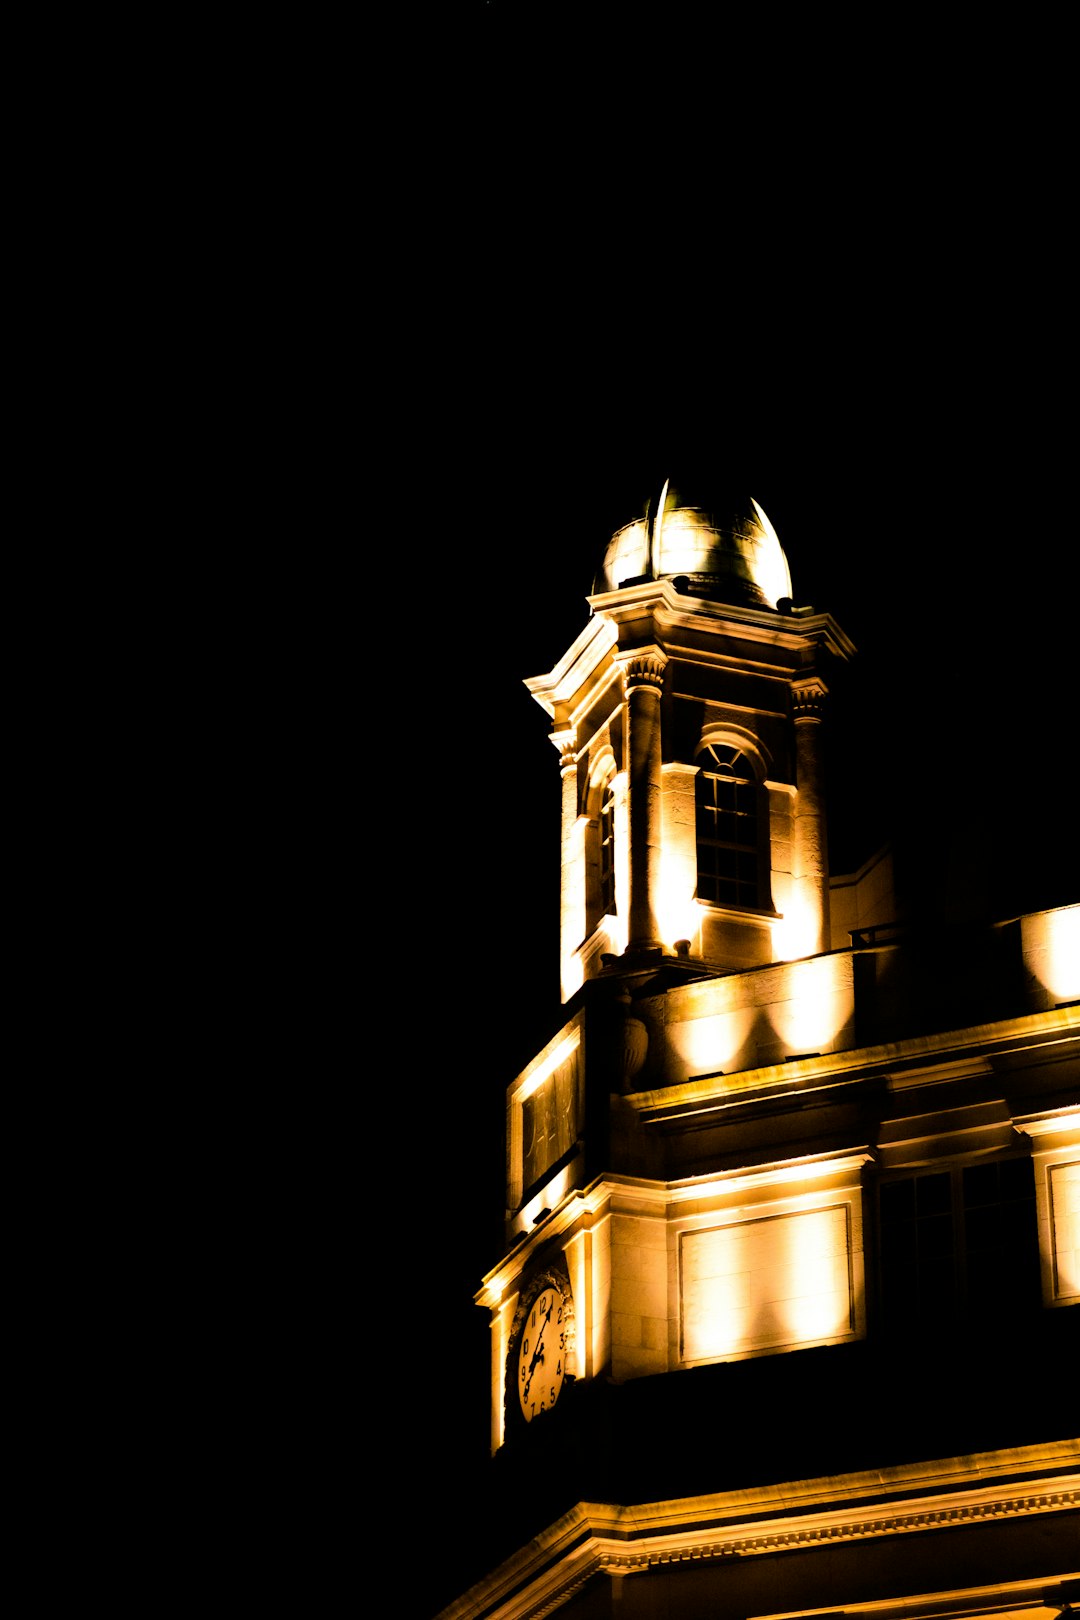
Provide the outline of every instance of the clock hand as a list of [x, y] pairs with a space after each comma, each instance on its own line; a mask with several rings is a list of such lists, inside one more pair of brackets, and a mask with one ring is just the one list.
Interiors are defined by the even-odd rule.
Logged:
[[544, 1327], [542, 1326], [537, 1340], [536, 1347], [531, 1358], [529, 1366], [525, 1392], [527, 1396], [537, 1362], [544, 1362], [544, 1352], [543, 1337]]
[[546, 1326], [551, 1316], [554, 1305], [554, 1299], [544, 1315], [537, 1339], [536, 1347], [530, 1361], [523, 1397], [527, 1400], [533, 1375], [538, 1359], [541, 1363], [544, 1359], [543, 1337]]
[[552, 1313], [554, 1301], [544, 1316], [538, 1333], [536, 1347], [530, 1365], [530, 1382], [533, 1368], [536, 1363], [537, 1359], [543, 1360], [543, 1336]]
[[525, 1380], [525, 1389], [521, 1398], [528, 1401], [529, 1395], [529, 1391], [533, 1386], [533, 1367], [536, 1366], [536, 1356], [533, 1356], [533, 1366], [529, 1366], [529, 1372], [528, 1379]]

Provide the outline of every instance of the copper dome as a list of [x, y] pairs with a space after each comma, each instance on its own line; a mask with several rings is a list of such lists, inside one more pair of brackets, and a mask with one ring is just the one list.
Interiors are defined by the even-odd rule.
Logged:
[[643, 579], [684, 578], [689, 594], [727, 603], [776, 608], [778, 601], [791, 596], [790, 572], [780, 542], [764, 510], [752, 497], [710, 496], [706, 499], [685, 496], [667, 481], [655, 503], [650, 502], [644, 517], [618, 530], [608, 544], [596, 583], [597, 590], [612, 590]]

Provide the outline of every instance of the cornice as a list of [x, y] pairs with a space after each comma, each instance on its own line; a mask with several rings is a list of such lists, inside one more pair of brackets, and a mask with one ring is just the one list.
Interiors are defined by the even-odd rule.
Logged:
[[626, 1507], [582, 1502], [442, 1613], [441, 1620], [534, 1620], [554, 1612], [597, 1573], [627, 1577], [666, 1565], [713, 1562], [812, 1549], [846, 1542], [962, 1528], [982, 1522], [1071, 1511], [1080, 1503], [1080, 1441], [1071, 1439], [1035, 1446], [731, 1492]]
[[1001, 1518], [1073, 1510], [1080, 1502], [1080, 1488], [1074, 1475], [1067, 1474], [1037, 1481], [973, 1491], [962, 1491], [900, 1503], [893, 1499], [850, 1510], [784, 1517], [764, 1525], [742, 1523], [675, 1536], [643, 1535], [630, 1547], [596, 1536], [596, 1565], [610, 1573], [628, 1574], [666, 1563], [762, 1555], [872, 1537], [914, 1533]]
[[1016, 1127], [1029, 1137], [1040, 1138], [1050, 1136], [1067, 1138], [1070, 1143], [1080, 1135], [1080, 1108], [1070, 1105], [1027, 1115], [1018, 1115], [1014, 1121]]
[[525, 679], [523, 683], [537, 702], [556, 722], [558, 705], [571, 705], [583, 687], [594, 682], [617, 638], [614, 626], [605, 620], [593, 618], [550, 672]]
[[685, 1115], [723, 1110], [765, 1097], [851, 1084], [877, 1075], [893, 1081], [893, 1071], [903, 1071], [906, 1085], [919, 1084], [915, 1071], [925, 1064], [932, 1079], [951, 1054], [961, 1054], [965, 1062], [1074, 1042], [1080, 1025], [1080, 1011], [1066, 1008], [1023, 1015], [997, 1023], [925, 1036], [907, 1041], [839, 1050], [768, 1066], [686, 1080], [659, 1089], [628, 1093], [625, 1102], [644, 1118], [654, 1121]]
[[588, 601], [595, 615], [616, 623], [641, 620], [644, 615], [652, 615], [659, 627], [713, 633], [720, 621], [742, 638], [798, 649], [810, 643], [822, 646], [844, 662], [854, 656], [857, 648], [829, 613], [816, 613], [811, 609], [797, 609], [791, 614], [780, 614], [771, 609], [711, 602], [677, 592], [671, 579], [662, 579], [589, 596]]
[[[829, 614], [781, 615], [765, 610], [698, 603], [692, 609], [667, 580], [589, 598], [593, 616], [551, 671], [526, 679], [523, 683], [558, 728], [572, 722], [611, 678], [610, 654], [621, 642], [627, 654], [651, 652], [666, 657], [751, 673], [787, 684], [800, 661], [819, 646], [843, 661], [853, 656], [856, 649]], [[721, 631], [747, 644], [785, 649], [790, 667], [778, 668], [766, 658], [752, 659], [749, 645], [743, 654], [711, 644]], [[683, 635], [697, 636], [699, 645], [683, 646]]]

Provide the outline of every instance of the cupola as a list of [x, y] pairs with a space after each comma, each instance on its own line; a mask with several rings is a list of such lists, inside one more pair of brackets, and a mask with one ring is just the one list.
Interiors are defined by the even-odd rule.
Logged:
[[681, 589], [698, 598], [728, 603], [773, 608], [791, 599], [791, 581], [787, 561], [774, 527], [759, 502], [749, 497], [676, 486], [669, 479], [655, 500], [648, 503], [643, 516], [617, 530], [607, 545], [594, 588], [598, 591], [619, 589], [628, 584], [668, 578], [677, 581]]
[[829, 883], [820, 726], [829, 664], [854, 653], [850, 641], [828, 615], [792, 605], [789, 567], [773, 524], [755, 499], [667, 483], [642, 517], [618, 529], [605, 548], [585, 628], [552, 670], [525, 683], [550, 718], [562, 773], [561, 976], [565, 1000], [590, 978], [642, 971], [661, 960], [682, 972], [726, 973], [819, 953], [829, 948]]

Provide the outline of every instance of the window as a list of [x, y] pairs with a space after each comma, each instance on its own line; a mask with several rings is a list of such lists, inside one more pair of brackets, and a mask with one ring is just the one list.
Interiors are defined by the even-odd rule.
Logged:
[[925, 1328], [1008, 1320], [1040, 1303], [1038, 1243], [1033, 1169], [1029, 1158], [1013, 1158], [979, 1162], [882, 1181], [879, 1192], [882, 1315], [886, 1333], [901, 1334]]
[[737, 907], [757, 907], [761, 905], [760, 854], [758, 804], [759, 789], [751, 760], [733, 746], [713, 743], [700, 752], [697, 761], [699, 768], [696, 784], [697, 893], [699, 899]]
[[615, 915], [617, 910], [616, 857], [616, 774], [614, 758], [610, 749], [605, 749], [593, 766], [584, 805], [587, 818], [585, 877], [585, 925], [587, 938], [601, 925], [605, 917]]
[[616, 914], [615, 876], [615, 844], [614, 840], [615, 808], [613, 782], [610, 776], [603, 787], [598, 821], [599, 855], [599, 905], [602, 914]]

